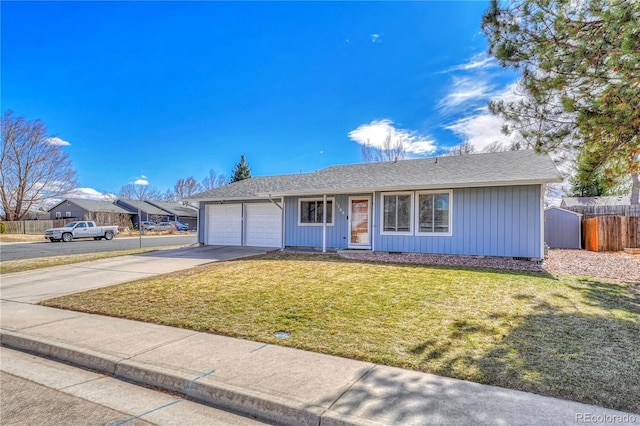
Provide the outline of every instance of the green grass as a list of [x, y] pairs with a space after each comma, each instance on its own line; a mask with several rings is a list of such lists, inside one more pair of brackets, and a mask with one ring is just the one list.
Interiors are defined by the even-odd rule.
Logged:
[[31, 259], [25, 259], [6, 261], [0, 262], [0, 274], [4, 274], [24, 271], [55, 266], [65, 265], [91, 261], [121, 256], [137, 254], [149, 252], [158, 250], [155, 248], [143, 248], [141, 249], [133, 249], [94, 253], [44, 257]]
[[[640, 287], [569, 276], [552, 276], [528, 273], [348, 261], [332, 255], [297, 255], [281, 253], [217, 264], [45, 301], [44, 305], [121, 317], [249, 339], [417, 370], [574, 400], [632, 412], [640, 412]], [[273, 335], [277, 331], [290, 331], [291, 338], [279, 341]]]

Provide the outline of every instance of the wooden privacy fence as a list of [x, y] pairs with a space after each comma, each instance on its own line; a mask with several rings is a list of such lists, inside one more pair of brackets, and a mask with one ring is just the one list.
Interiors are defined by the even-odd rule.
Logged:
[[566, 209], [583, 215], [583, 219], [588, 219], [601, 216], [625, 216], [640, 217], [640, 205], [615, 205], [613, 206], [571, 206], [566, 208]]
[[57, 219], [55, 220], [38, 220], [16, 221], [3, 221], [6, 227], [6, 234], [43, 234], [46, 229], [57, 227], [61, 227], [70, 222], [74, 219]]
[[601, 216], [582, 221], [585, 249], [591, 251], [620, 251], [626, 248], [640, 248], [640, 217], [618, 216]]

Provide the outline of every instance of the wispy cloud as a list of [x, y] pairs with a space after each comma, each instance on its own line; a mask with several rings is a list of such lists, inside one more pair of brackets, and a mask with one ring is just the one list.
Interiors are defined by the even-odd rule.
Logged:
[[379, 120], [375, 120], [369, 123], [360, 125], [354, 130], [348, 133], [350, 139], [362, 145], [369, 143], [372, 146], [376, 148], [382, 148], [387, 137], [390, 135], [393, 141], [401, 141], [407, 153], [417, 155], [424, 155], [432, 153], [436, 151], [435, 141], [414, 131], [396, 128], [393, 121], [389, 119], [383, 119]]
[[69, 142], [62, 139], [58, 137], [50, 137], [45, 140], [45, 143], [50, 145], [61, 146], [68, 146], [72, 145]]
[[138, 185], [142, 185], [145, 186], [149, 184], [148, 180], [143, 178], [139, 178], [134, 181], [134, 184]]
[[461, 106], [463, 110], [473, 106], [477, 106], [478, 102], [486, 102], [494, 93], [495, 88], [487, 79], [467, 77], [454, 77], [449, 93], [442, 99], [439, 106], [446, 110], [458, 109]]
[[[451, 131], [464, 141], [473, 144], [477, 150], [481, 150], [485, 148], [496, 141], [503, 144], [511, 144], [516, 138], [516, 134], [512, 132], [509, 136], [502, 133], [502, 129], [504, 122], [502, 118], [491, 113], [486, 106], [476, 109], [470, 114], [457, 119], [454, 123], [444, 127]], [[517, 83], [511, 83], [501, 91], [495, 93], [492, 98], [508, 101], [515, 101], [520, 98], [516, 91], [517, 87]]]
[[381, 38], [383, 35], [382, 33], [378, 34], [379, 33], [373, 33], [375, 34], [371, 34], [371, 41], [374, 43], [379, 43], [382, 41]]
[[489, 56], [484, 52], [475, 55], [466, 63], [454, 66], [448, 69], [447, 71], [468, 71], [472, 70], [485, 69], [497, 66], [497, 62], [494, 58]]

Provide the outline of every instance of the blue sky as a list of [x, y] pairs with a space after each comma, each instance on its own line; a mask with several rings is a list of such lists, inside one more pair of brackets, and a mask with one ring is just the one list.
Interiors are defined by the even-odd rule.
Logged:
[[500, 133], [500, 121], [486, 112], [486, 101], [495, 96], [508, 96], [517, 75], [500, 69], [486, 54], [486, 40], [480, 32], [480, 21], [488, 1], [356, 2], [1, 2], [1, 97], [2, 111], [13, 110], [16, 115], [42, 119], [71, 155], [84, 193], [117, 191], [126, 184], [141, 180], [162, 190], [173, 186], [179, 178], [194, 176], [199, 182], [211, 169], [228, 174], [244, 153], [255, 176], [313, 171], [331, 165], [361, 162], [360, 144], [368, 139], [375, 145], [389, 133], [404, 140], [410, 157], [429, 155], [468, 140], [479, 148], [504, 137]]

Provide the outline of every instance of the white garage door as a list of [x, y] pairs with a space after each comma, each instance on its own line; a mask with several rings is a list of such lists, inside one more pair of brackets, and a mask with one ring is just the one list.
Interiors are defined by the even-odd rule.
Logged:
[[280, 208], [270, 202], [269, 204], [263, 203], [255, 204], [245, 203], [246, 225], [246, 231], [245, 246], [273, 247], [281, 247], [282, 235], [282, 212]]
[[242, 204], [223, 204], [221, 205], [207, 205], [207, 244], [212, 245], [221, 245], [242, 246]]

